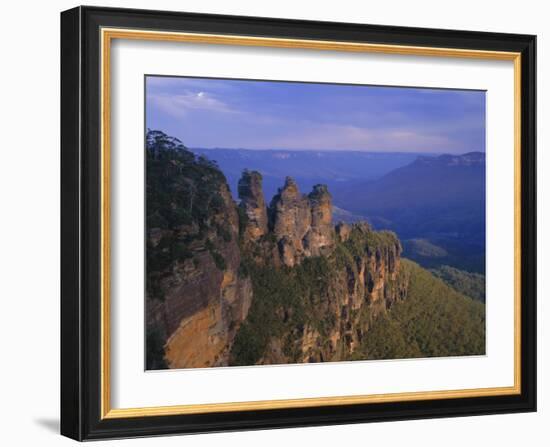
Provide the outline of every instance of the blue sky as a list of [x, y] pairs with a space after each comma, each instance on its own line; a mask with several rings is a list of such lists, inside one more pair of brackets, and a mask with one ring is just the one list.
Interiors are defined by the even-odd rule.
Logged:
[[161, 131], [180, 139], [187, 147], [310, 150], [350, 150], [394, 152], [460, 153], [485, 150], [485, 92], [475, 91], [300, 83], [147, 76], [146, 81], [146, 127]]

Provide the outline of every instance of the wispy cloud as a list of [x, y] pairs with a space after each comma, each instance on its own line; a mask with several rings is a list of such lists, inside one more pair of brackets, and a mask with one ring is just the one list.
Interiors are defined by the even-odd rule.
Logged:
[[165, 93], [148, 94], [148, 100], [152, 106], [156, 107], [162, 111], [175, 117], [181, 117], [193, 111], [200, 110], [204, 110], [219, 113], [236, 113], [237, 111], [232, 109], [229, 105], [207, 92], [203, 91], [194, 92], [188, 91], [183, 93], [172, 95]]
[[225, 93], [236, 90], [235, 86], [229, 81], [219, 79], [199, 78], [178, 77], [160, 76], [147, 76], [146, 83], [148, 91], [152, 93], [182, 91], [188, 91], [207, 90], [211, 92], [225, 92]]
[[443, 149], [452, 151], [456, 149], [454, 142], [446, 136], [429, 134], [421, 131], [394, 129], [377, 129], [348, 125], [330, 124], [298, 123], [293, 132], [271, 141], [272, 147], [283, 149], [304, 149], [313, 148], [321, 150], [354, 150], [377, 151], [422, 152], [437, 151]]
[[320, 84], [168, 77], [147, 77], [147, 126], [165, 131], [179, 138], [188, 146], [265, 149], [296, 149], [437, 152], [459, 153], [485, 149], [485, 92], [476, 91]]

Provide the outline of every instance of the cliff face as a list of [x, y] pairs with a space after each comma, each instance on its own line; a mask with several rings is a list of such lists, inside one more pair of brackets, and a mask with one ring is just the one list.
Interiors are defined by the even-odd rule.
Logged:
[[241, 256], [239, 245], [239, 214], [223, 176], [215, 165], [203, 159], [198, 159], [182, 148], [177, 150], [149, 151], [147, 167], [147, 285], [146, 306], [147, 340], [147, 368], [186, 368], [227, 365], [232, 341], [242, 322], [246, 318], [252, 299], [251, 279], [239, 275]]
[[367, 224], [332, 226], [332, 199], [325, 185], [316, 185], [308, 195], [301, 194], [297, 184], [289, 177], [267, 208], [262, 189], [262, 179], [260, 173], [245, 171], [239, 183], [238, 191], [240, 204], [234, 202], [223, 176], [215, 164], [195, 156], [181, 147], [165, 149], [166, 141], [162, 140], [162, 149], [149, 150], [147, 166], [147, 289], [146, 304], [148, 368], [185, 368], [247, 364], [331, 361], [351, 359], [367, 333], [373, 318], [406, 296], [408, 278], [400, 270], [401, 245], [393, 233], [374, 232]]
[[[223, 199], [223, 205], [218, 213], [212, 217], [212, 222], [216, 228], [223, 227], [229, 233], [221, 236], [215, 231], [208, 232], [203, 240], [198, 240], [195, 244], [193, 257], [181, 263], [174, 265], [170, 273], [163, 281], [161, 286], [165, 292], [164, 308], [168, 337], [165, 348], [165, 358], [170, 368], [183, 368], [209, 366], [221, 366], [227, 364], [229, 349], [241, 322], [246, 318], [253, 297], [249, 278], [239, 278], [240, 253], [238, 245], [238, 235], [239, 227], [237, 211], [226, 185], [221, 185], [220, 194]], [[219, 258], [224, 260], [223, 268], [219, 268]], [[215, 252], [207, 249], [211, 246], [216, 247]]]
[[[397, 302], [406, 298], [409, 278], [400, 268], [401, 245], [394, 234], [374, 232], [367, 224], [357, 224], [352, 226], [339, 226], [339, 234], [347, 234], [343, 239], [340, 235], [334, 242], [331, 253], [323, 256], [307, 258], [293, 268], [282, 272], [272, 282], [266, 268], [259, 268], [253, 271], [252, 277], [254, 297], [249, 315], [243, 327], [246, 338], [239, 335], [233, 348], [231, 361], [235, 364], [274, 364], [352, 360], [363, 342], [374, 319], [381, 313], [385, 313]], [[269, 335], [259, 340], [250, 341], [254, 334], [267, 331]]]
[[[230, 194], [226, 186], [222, 185], [219, 192], [224, 201], [218, 213], [210, 218], [214, 228], [223, 227], [227, 232], [220, 236], [216, 230], [209, 230], [201, 237], [194, 240], [190, 245], [191, 256], [183, 261], [177, 261], [164, 272], [159, 284], [163, 298], [155, 303], [156, 314], [154, 318], [158, 327], [162, 328], [166, 338], [164, 349], [164, 360], [169, 368], [185, 368], [227, 365], [231, 343], [240, 324], [246, 318], [252, 298], [251, 282], [249, 278], [240, 278], [238, 272], [241, 259], [238, 243], [238, 215]], [[189, 229], [185, 228], [176, 237], [187, 238]]]
[[327, 293], [328, 303], [335, 303], [327, 305], [325, 312], [334, 315], [336, 321], [329, 334], [329, 340], [339, 340], [327, 349], [323, 347], [321, 334], [311, 331], [309, 337], [315, 339], [315, 345], [306, 346], [309, 359], [320, 361], [323, 356], [330, 356], [334, 359], [352, 359], [356, 350], [368, 335], [368, 331], [374, 318], [390, 309], [397, 302], [406, 298], [409, 277], [400, 270], [401, 245], [393, 233], [378, 234], [365, 224], [356, 224], [350, 230], [349, 239], [340, 241], [334, 264], [336, 280]]

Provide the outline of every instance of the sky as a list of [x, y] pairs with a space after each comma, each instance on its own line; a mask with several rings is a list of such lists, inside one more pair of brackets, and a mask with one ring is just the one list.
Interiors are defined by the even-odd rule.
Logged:
[[485, 152], [485, 92], [477, 91], [309, 83], [146, 76], [146, 127], [177, 137], [189, 148], [283, 149], [294, 150], [350, 150], [388, 152], [463, 153], [474, 151]]

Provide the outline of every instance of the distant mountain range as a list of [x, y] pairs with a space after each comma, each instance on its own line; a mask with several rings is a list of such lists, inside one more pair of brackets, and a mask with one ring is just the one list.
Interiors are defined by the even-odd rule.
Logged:
[[211, 149], [193, 148], [193, 152], [215, 161], [226, 176], [232, 193], [236, 197], [237, 183], [244, 169], [256, 170], [263, 175], [263, 188], [267, 200], [274, 196], [284, 183], [286, 176], [292, 176], [304, 191], [310, 191], [315, 184], [322, 183], [327, 185], [331, 191], [338, 186], [352, 182], [359, 182], [378, 179], [393, 170], [411, 163], [421, 154], [417, 153], [393, 153], [346, 151], [273, 150], [229, 149]]
[[[394, 170], [374, 181], [353, 182], [333, 188], [334, 204], [356, 215], [364, 216], [376, 227], [394, 230], [405, 243], [405, 254], [424, 265], [432, 267], [447, 263], [471, 271], [484, 272], [485, 232], [485, 153], [472, 152], [461, 155], [443, 155], [436, 157], [419, 156], [414, 162]], [[438, 253], [438, 256], [429, 256], [425, 253]]]
[[216, 162], [227, 178], [233, 196], [237, 199], [237, 183], [244, 169], [259, 171], [263, 177], [263, 190], [268, 203], [289, 176], [295, 179], [302, 192], [310, 191], [315, 184], [326, 184], [333, 195], [333, 218], [351, 223], [367, 219], [376, 229], [389, 229], [395, 231], [403, 242], [405, 250], [404, 255], [429, 268], [449, 265], [468, 271], [484, 273], [485, 263], [485, 153], [472, 152], [461, 155], [429, 155], [418, 153], [394, 153], [343, 151], [311, 151], [228, 149], [206, 149], [194, 148], [193, 152]]
[[354, 182], [333, 189], [334, 202], [340, 207], [356, 214], [367, 216], [373, 219], [381, 218], [386, 225], [391, 222], [398, 222], [402, 237], [408, 238], [417, 236], [421, 228], [423, 233], [458, 234], [473, 231], [477, 233], [484, 227], [485, 209], [485, 157], [483, 153], [475, 152], [458, 156], [444, 155], [437, 157], [419, 157], [412, 163], [394, 170], [374, 181]]

